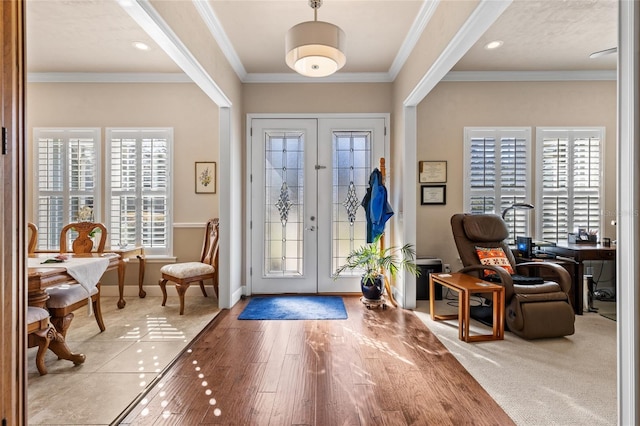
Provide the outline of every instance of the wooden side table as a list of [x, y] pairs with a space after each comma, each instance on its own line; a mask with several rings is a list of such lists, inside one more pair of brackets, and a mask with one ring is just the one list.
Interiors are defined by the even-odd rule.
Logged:
[[[457, 292], [459, 297], [458, 310], [458, 314], [441, 315], [435, 314], [435, 298], [430, 298], [430, 310], [432, 321], [441, 320], [458, 319], [459, 339], [468, 342], [494, 340], [504, 340], [505, 293], [503, 287], [477, 278], [473, 276], [460, 273], [447, 273], [437, 274], [430, 274], [430, 294], [435, 294], [435, 284], [440, 284]], [[469, 327], [470, 321], [470, 302], [472, 293], [493, 293], [493, 334], [482, 334], [470, 335]]]

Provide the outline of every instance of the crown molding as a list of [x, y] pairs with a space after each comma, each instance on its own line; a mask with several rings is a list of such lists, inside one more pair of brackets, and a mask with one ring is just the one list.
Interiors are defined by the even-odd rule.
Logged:
[[27, 73], [27, 82], [30, 83], [194, 83], [185, 73], [107, 73], [73, 72], [37, 73]]
[[248, 73], [242, 83], [308, 83], [312, 84], [321, 83], [388, 83], [393, 81], [390, 75], [384, 72], [376, 73], [342, 73], [338, 72], [329, 76], [320, 78], [307, 77], [294, 73]]
[[239, 79], [244, 82], [245, 78], [247, 78], [247, 73], [241, 61], [224, 30], [222, 25], [210, 4], [208, 0], [192, 0], [195, 7], [210, 32], [214, 38]]
[[441, 0], [434, 0], [430, 1], [426, 0], [423, 4], [400, 48], [389, 70], [389, 74], [392, 81], [395, 80], [418, 41], [423, 32], [438, 6]]
[[615, 81], [617, 78], [617, 70], [581, 70], [579, 71], [451, 71], [445, 75], [441, 81], [456, 82], [479, 82], [483, 81], [487, 82], [492, 81], [498, 82], [521, 81]]
[[473, 45], [511, 4], [513, 0], [503, 0], [499, 1], [491, 0], [481, 0], [469, 17], [454, 36], [440, 55], [407, 97], [403, 102], [404, 107], [414, 106], [421, 102], [433, 88], [438, 84]]
[[136, 0], [128, 2], [117, 2], [123, 9], [165, 52], [191, 79], [195, 83], [220, 107], [230, 107], [232, 103], [229, 99], [203, 67], [152, 5], [149, 0]]

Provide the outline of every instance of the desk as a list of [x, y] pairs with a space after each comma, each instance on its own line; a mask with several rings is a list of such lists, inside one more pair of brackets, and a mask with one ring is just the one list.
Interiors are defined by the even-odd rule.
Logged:
[[550, 252], [562, 257], [575, 260], [575, 271], [574, 275], [575, 279], [575, 289], [573, 297], [574, 308], [577, 315], [583, 314], [583, 296], [584, 260], [605, 260], [616, 261], [616, 247], [608, 247], [598, 244], [568, 244], [560, 243], [555, 246], [545, 247], [545, 251]]
[[[435, 306], [434, 297], [430, 297], [430, 311], [432, 320], [458, 319], [459, 339], [467, 342], [493, 340], [504, 340], [505, 296], [504, 287], [485, 281], [473, 276], [460, 273], [443, 274], [433, 273], [430, 276], [430, 294], [435, 294], [435, 284], [440, 284], [457, 292], [459, 296], [458, 310], [458, 314], [450, 315], [439, 315], [435, 313]], [[470, 298], [472, 293], [487, 293], [489, 292], [493, 293], [493, 315], [492, 334], [472, 335], [469, 334], [470, 313]]]
[[[32, 267], [28, 268], [28, 305], [44, 308], [48, 297], [45, 288], [63, 283], [76, 282], [68, 273], [63, 263], [59, 264], [47, 264], [40, 267]], [[63, 336], [52, 327], [52, 332], [54, 335], [49, 347], [59, 358], [69, 360], [76, 364], [82, 364], [85, 360], [85, 356], [81, 354], [72, 353], [65, 341]], [[118, 268], [119, 256], [110, 256], [107, 270], [111, 269]], [[31, 258], [46, 258], [51, 257], [51, 254], [37, 254], [28, 256]], [[95, 254], [88, 256], [97, 257], [101, 255]]]

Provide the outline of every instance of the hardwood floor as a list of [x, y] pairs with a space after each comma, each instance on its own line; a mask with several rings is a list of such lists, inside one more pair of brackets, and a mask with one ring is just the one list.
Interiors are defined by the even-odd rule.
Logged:
[[248, 301], [242, 301], [234, 307], [219, 314], [166, 373], [161, 381], [130, 411], [120, 424], [143, 425], [190, 425], [209, 424], [232, 425], [365, 425], [374, 424], [397, 425], [510, 425], [514, 423], [488, 394], [412, 312], [396, 308], [366, 310], [357, 297], [344, 297], [348, 320], [300, 321], [244, 321], [236, 319]]

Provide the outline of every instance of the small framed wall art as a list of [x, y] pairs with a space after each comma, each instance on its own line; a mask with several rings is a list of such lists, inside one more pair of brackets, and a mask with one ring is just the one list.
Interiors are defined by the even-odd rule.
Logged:
[[216, 162], [195, 162], [195, 193], [200, 194], [208, 193], [211, 194], [216, 194]]
[[419, 161], [419, 183], [446, 183], [447, 179], [447, 161]]
[[421, 205], [442, 205], [446, 204], [446, 185], [421, 185]]

